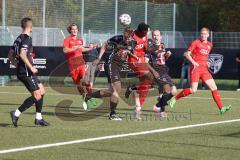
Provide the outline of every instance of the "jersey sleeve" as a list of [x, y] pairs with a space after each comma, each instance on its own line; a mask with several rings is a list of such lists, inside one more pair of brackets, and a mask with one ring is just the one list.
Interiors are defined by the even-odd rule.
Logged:
[[32, 44], [32, 42], [31, 38], [27, 38], [23, 39], [19, 47], [20, 47], [20, 50], [23, 49], [27, 50], [29, 46], [33, 45]]
[[67, 38], [65, 39], [64, 40], [63, 47], [65, 47], [69, 48], [69, 39]]
[[193, 52], [193, 50], [195, 50], [197, 44], [196, 41], [193, 41], [188, 48], [188, 51]]

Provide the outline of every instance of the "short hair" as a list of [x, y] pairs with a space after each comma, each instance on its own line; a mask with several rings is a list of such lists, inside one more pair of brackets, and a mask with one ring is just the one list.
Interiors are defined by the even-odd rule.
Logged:
[[139, 24], [137, 28], [137, 30], [141, 32], [148, 31], [148, 29], [151, 27], [149, 25], [143, 22]]
[[210, 29], [206, 27], [202, 27], [204, 28], [201, 28], [200, 32], [205, 31], [207, 31], [209, 34], [210, 30]]
[[73, 26], [77, 26], [78, 31], [79, 30], [79, 26], [75, 23], [71, 23], [67, 28], [67, 30], [70, 34], [71, 32], [71, 30]]
[[24, 29], [27, 27], [27, 23], [30, 21], [31, 21], [33, 20], [29, 17], [24, 17], [21, 21], [21, 28]]

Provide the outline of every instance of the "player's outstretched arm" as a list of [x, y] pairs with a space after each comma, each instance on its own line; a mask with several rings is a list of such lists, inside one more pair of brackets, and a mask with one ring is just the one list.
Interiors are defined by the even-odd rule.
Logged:
[[106, 50], [107, 44], [108, 43], [104, 43], [100, 50], [100, 52], [98, 58], [95, 60], [94, 60], [92, 64], [95, 65], [97, 65], [100, 61], [102, 57]]
[[189, 61], [196, 67], [200, 66], [199, 65], [198, 63], [194, 61], [191, 55], [192, 53], [189, 51], [188, 51], [184, 53], [185, 58]]
[[91, 50], [93, 49], [83, 47], [81, 48], [83, 53], [86, 54], [88, 54], [90, 50]]
[[26, 55], [27, 50], [24, 48], [22, 48], [20, 52], [20, 57], [22, 60], [26, 65], [33, 73], [37, 73], [39, 71], [34, 67], [33, 67], [31, 63], [29, 61]]
[[17, 66], [17, 61], [15, 57], [15, 54], [13, 49], [10, 49], [8, 55], [8, 57], [12, 65]]
[[172, 54], [171, 51], [166, 51], [165, 56], [165, 58], [167, 61]]

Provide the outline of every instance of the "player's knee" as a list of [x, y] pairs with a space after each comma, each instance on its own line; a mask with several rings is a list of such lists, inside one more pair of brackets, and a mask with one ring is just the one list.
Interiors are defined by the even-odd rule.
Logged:
[[38, 94], [34, 94], [34, 97], [36, 101], [37, 101], [41, 100], [42, 96], [41, 94], [37, 93]]
[[170, 94], [171, 92], [171, 90], [166, 90], [165, 93]]
[[218, 89], [216, 85], [212, 86], [209, 87], [211, 91], [214, 91]]
[[119, 95], [115, 90], [112, 95], [116, 98], [119, 98]]
[[164, 88], [165, 92], [169, 94], [170, 92], [171, 94], [171, 89], [172, 91], [170, 84], [169, 86], [168, 84], [164, 86]]
[[197, 88], [191, 88], [191, 92], [194, 93], [198, 92], [197, 91]]
[[46, 92], [44, 87], [42, 87], [41, 92], [42, 97], [44, 95], [45, 95]]
[[173, 87], [171, 93], [173, 96], [177, 95], [177, 91], [176, 87]]

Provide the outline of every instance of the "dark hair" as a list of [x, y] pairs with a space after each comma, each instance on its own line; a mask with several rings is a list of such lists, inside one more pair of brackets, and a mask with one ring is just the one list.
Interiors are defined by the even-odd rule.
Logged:
[[143, 22], [139, 24], [137, 28], [137, 30], [141, 32], [148, 31], [148, 30], [150, 27], [150, 26]]
[[71, 32], [71, 30], [73, 26], [77, 26], [78, 31], [79, 30], [79, 26], [75, 23], [70, 24], [67, 28], [67, 30], [70, 34]]
[[21, 22], [21, 26], [24, 30], [27, 26], [27, 24], [30, 20], [31, 21], [33, 20], [29, 17], [26, 17], [22, 19]]

